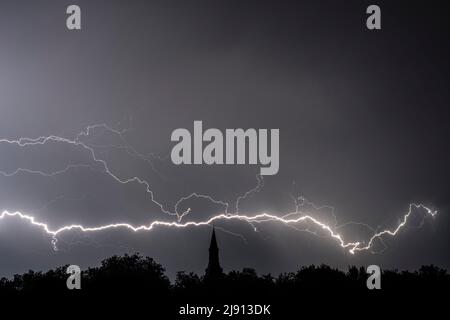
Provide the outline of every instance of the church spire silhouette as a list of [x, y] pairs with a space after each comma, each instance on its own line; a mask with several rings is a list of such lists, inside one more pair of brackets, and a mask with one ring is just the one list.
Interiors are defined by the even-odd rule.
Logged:
[[208, 278], [215, 278], [220, 277], [223, 273], [223, 271], [220, 265], [219, 260], [219, 249], [217, 243], [216, 235], [215, 233], [215, 229], [213, 226], [213, 228], [210, 245], [209, 250], [209, 260], [205, 275]]

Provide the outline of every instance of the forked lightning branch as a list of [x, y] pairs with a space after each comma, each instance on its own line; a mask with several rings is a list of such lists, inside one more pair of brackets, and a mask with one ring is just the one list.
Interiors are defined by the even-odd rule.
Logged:
[[[168, 209], [159, 201], [146, 180], [137, 176], [123, 178], [111, 170], [106, 160], [101, 158], [97, 153], [95, 147], [84, 141], [85, 137], [92, 135], [95, 130], [100, 128], [116, 135], [130, 155], [143, 159], [149, 160], [130, 145], [123, 135], [122, 131], [114, 129], [105, 124], [97, 124], [88, 127], [73, 138], [52, 135], [33, 138], [24, 137], [17, 139], [0, 139], [0, 144], [14, 145], [18, 148], [37, 147], [49, 144], [60, 143], [71, 145], [79, 151], [87, 154], [94, 163], [103, 167], [103, 173], [111, 178], [111, 182], [125, 185], [136, 184], [143, 186], [153, 202], [164, 213], [172, 217], [174, 221], [162, 221], [158, 220], [150, 221], [144, 225], [136, 225], [126, 222], [113, 222], [109, 224], [94, 226], [86, 226], [79, 224], [64, 225], [57, 228], [50, 228], [51, 222], [43, 221], [32, 215], [22, 212], [1, 208], [0, 221], [17, 218], [41, 229], [52, 238], [53, 245], [56, 251], [57, 236], [72, 230], [91, 233], [121, 228], [136, 232], [150, 231], [157, 227], [174, 228], [192, 228], [210, 225], [216, 222], [233, 220], [250, 224], [256, 232], [255, 224], [271, 223], [285, 225], [304, 232], [296, 227], [308, 224], [352, 254], [363, 251], [373, 251], [376, 240], [396, 236], [408, 223], [412, 215], [417, 214], [423, 219], [434, 216], [438, 213], [422, 204], [410, 204], [401, 217], [399, 224], [379, 230], [375, 230], [369, 227], [373, 232], [369, 238], [356, 241], [348, 241], [349, 237], [339, 232], [338, 224], [329, 224], [316, 217], [296, 202], [299, 198], [295, 199], [295, 211], [277, 214], [271, 213], [243, 214], [239, 213], [239, 204], [252, 194], [259, 191], [263, 186], [262, 176], [257, 176], [258, 185], [237, 198], [233, 206], [229, 203], [205, 194], [191, 193], [179, 199], [176, 203], [174, 209]], [[271, 136], [271, 154], [268, 153], [268, 137], [267, 130], [259, 130], [258, 135], [256, 130], [226, 130], [226, 154], [224, 162], [222, 133], [216, 129], [209, 129], [202, 133], [202, 122], [194, 122], [194, 163], [199, 163], [203, 160], [208, 164], [216, 164], [231, 163], [234, 158], [234, 141], [237, 141], [237, 163], [245, 163], [245, 140], [249, 139], [250, 145], [248, 154], [249, 164], [255, 164], [258, 157], [261, 164], [268, 166], [261, 168], [261, 174], [277, 174], [279, 161], [278, 155], [279, 135], [278, 130], [272, 129]], [[195, 221], [188, 219], [195, 214], [189, 207], [182, 212], [178, 212], [179, 205], [185, 201], [194, 198], [201, 198], [223, 207], [221, 211], [213, 213], [209, 218], [201, 221]], [[185, 129], [176, 129], [172, 135], [172, 140], [180, 142], [172, 149], [172, 160], [191, 163], [191, 140], [190, 133]], [[50, 177], [64, 174], [75, 168], [90, 167], [85, 164], [71, 164], [65, 168], [50, 172], [26, 168], [18, 168], [10, 172], [0, 171], [1, 176], [11, 177], [20, 174], [29, 174]], [[210, 142], [202, 152], [202, 140]], [[228, 210], [232, 207], [236, 208], [232, 213]], [[259, 142], [258, 147], [250, 144]]]

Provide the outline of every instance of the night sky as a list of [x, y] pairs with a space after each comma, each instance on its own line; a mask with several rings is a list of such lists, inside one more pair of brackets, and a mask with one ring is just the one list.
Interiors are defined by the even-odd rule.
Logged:
[[[257, 233], [250, 224], [242, 221], [216, 221], [222, 267], [227, 271], [249, 266], [261, 273], [293, 271], [302, 265], [324, 263], [341, 268], [351, 265], [379, 264], [382, 268], [414, 269], [426, 263], [450, 268], [450, 217], [449, 87], [450, 55], [448, 1], [141, 1], [44, 1], [0, 0], [0, 139], [34, 138], [52, 135], [73, 139], [89, 125], [102, 124], [123, 132], [121, 136], [99, 125], [82, 139], [118, 178], [125, 180], [137, 176], [148, 182], [156, 200], [172, 212], [178, 199], [195, 192], [228, 202], [233, 212], [236, 198], [256, 186], [259, 166], [174, 166], [170, 159], [172, 130], [185, 127], [192, 132], [194, 120], [202, 120], [204, 128], [280, 128], [280, 169], [277, 175], [264, 177], [264, 187], [240, 202], [240, 213], [251, 215], [263, 212], [282, 215], [295, 210], [292, 198], [303, 196], [317, 206], [333, 206], [338, 225], [354, 221], [338, 230], [346, 240], [367, 240], [372, 232], [364, 223], [377, 230], [396, 227], [412, 202], [421, 203], [440, 213], [424, 220], [422, 212], [415, 212], [404, 229], [395, 237], [385, 237], [374, 246], [375, 253], [365, 251], [353, 256], [327, 236], [311, 234], [318, 230], [304, 225], [288, 226], [272, 222], [257, 224]], [[162, 212], [141, 183], [118, 184], [82, 147], [59, 142], [23, 148], [0, 142], [0, 210], [19, 211], [33, 216], [55, 229], [68, 224], [91, 226], [120, 222], [142, 225], [155, 220], [172, 221], [177, 219]], [[66, 264], [94, 266], [110, 255], [139, 252], [154, 258], [165, 266], [170, 277], [180, 270], [205, 272], [211, 226], [178, 229], [160, 226], [147, 233], [120, 229], [89, 233], [71, 231], [58, 235], [57, 252], [53, 248], [50, 235], [18, 218], [6, 218], [0, 221], [0, 277], [33, 270], [44, 270]], [[192, 208], [183, 221], [203, 221], [224, 209], [204, 199], [191, 199], [180, 204], [180, 209]], [[66, 27], [66, 7], [78, 3], [82, 13], [82, 31], [69, 31]], [[381, 7], [382, 30], [369, 31], [366, 27], [366, 6], [376, 3]], [[317, 210], [306, 205], [311, 214], [328, 223], [335, 224], [329, 207]], [[46, 177], [35, 172], [56, 172], [73, 165], [67, 172]], [[33, 172], [11, 174], [21, 167]]]

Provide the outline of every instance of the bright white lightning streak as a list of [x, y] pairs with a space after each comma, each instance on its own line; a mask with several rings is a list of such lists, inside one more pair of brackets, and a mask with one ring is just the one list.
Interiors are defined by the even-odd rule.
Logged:
[[372, 246], [374, 240], [385, 235], [395, 236], [406, 224], [413, 211], [413, 208], [425, 210], [425, 213], [433, 217], [437, 214], [437, 211], [433, 211], [421, 204], [410, 204], [408, 212], [403, 217], [402, 221], [395, 229], [391, 230], [387, 229], [373, 234], [365, 246], [360, 242], [346, 242], [341, 234], [336, 233], [333, 228], [326, 224], [309, 215], [305, 215], [295, 218], [286, 218], [271, 214], [263, 213], [251, 216], [238, 214], [218, 214], [206, 220], [198, 222], [189, 221], [184, 223], [176, 222], [154, 221], [147, 225], [136, 226], [126, 223], [119, 223], [111, 224], [95, 227], [87, 227], [77, 224], [68, 225], [54, 230], [50, 229], [48, 224], [36, 220], [35, 217], [18, 212], [3, 211], [0, 216], [0, 220], [10, 217], [18, 217], [42, 229], [53, 238], [53, 245], [56, 246], [56, 236], [64, 232], [72, 230], [79, 230], [83, 232], [95, 232], [109, 229], [122, 228], [130, 229], [135, 232], [142, 231], [150, 231], [156, 226], [161, 226], [181, 228], [202, 226], [211, 224], [217, 220], [237, 220], [256, 223], [269, 222], [276, 222], [288, 225], [304, 222], [311, 222], [329, 234], [331, 238], [335, 239], [342, 248], [348, 249], [349, 253], [354, 254], [357, 252], [369, 250]]
[[[364, 225], [374, 232], [366, 245], [362, 242], [346, 242], [340, 234], [335, 231], [348, 223], [337, 226], [337, 220], [334, 214], [334, 208], [328, 206], [318, 207], [302, 198], [294, 198], [296, 211], [280, 216], [264, 213], [251, 216], [238, 214], [240, 201], [245, 199], [262, 188], [264, 184], [262, 177], [257, 176], [257, 186], [238, 197], [235, 203], [235, 210], [233, 214], [228, 212], [229, 206], [228, 202], [217, 200], [210, 196], [196, 193], [192, 193], [179, 199], [175, 204], [174, 211], [167, 210], [161, 203], [156, 200], [148, 182], [136, 176], [126, 179], [122, 179], [111, 171], [106, 161], [97, 157], [94, 147], [104, 147], [84, 143], [80, 138], [89, 136], [93, 129], [102, 128], [119, 136], [125, 146], [104, 146], [124, 148], [128, 154], [139, 157], [149, 163], [153, 169], [157, 172], [151, 160], [133, 148], [123, 136], [124, 131], [114, 129], [105, 124], [90, 125], [83, 131], [76, 135], [75, 139], [70, 139], [53, 135], [34, 138], [21, 138], [17, 140], [0, 139], [0, 143], [12, 144], [21, 147], [43, 145], [49, 142], [65, 143], [83, 148], [89, 152], [94, 162], [101, 164], [103, 171], [117, 182], [124, 184], [135, 182], [145, 187], [146, 192], [150, 194], [152, 202], [156, 204], [164, 214], [177, 215], [177, 222], [154, 221], [147, 225], [136, 226], [126, 223], [117, 223], [94, 227], [85, 227], [81, 225], [68, 225], [55, 230], [50, 229], [48, 224], [38, 221], [33, 216], [17, 212], [3, 211], [0, 216], [0, 220], [9, 217], [18, 217], [42, 229], [53, 238], [52, 242], [56, 250], [56, 236], [66, 231], [77, 230], [84, 232], [92, 232], [115, 228], [126, 228], [136, 232], [145, 230], [149, 231], [155, 226], [161, 226], [183, 228], [188, 227], [208, 225], [217, 220], [238, 220], [248, 222], [256, 232], [255, 223], [278, 222], [295, 228], [297, 223], [311, 222], [338, 242], [341, 247], [347, 249], [352, 255], [356, 252], [369, 250], [376, 239], [384, 240], [381, 238], [386, 235], [395, 236], [406, 224], [414, 208], [425, 210], [426, 214], [432, 216], [436, 215], [438, 211], [433, 211], [421, 204], [410, 204], [408, 212], [404, 216], [400, 224], [393, 230], [386, 229], [376, 233], [370, 226]], [[192, 198], [202, 198], [224, 207], [224, 212], [204, 221], [196, 222], [190, 221], [181, 223], [182, 218], [190, 212], [190, 207], [180, 214], [178, 210], [180, 204]], [[0, 172], [2, 176], [10, 177], [20, 173], [38, 174], [47, 177], [53, 176], [64, 173], [74, 168], [85, 167], [95, 170], [92, 166], [81, 164], [72, 164], [61, 170], [48, 173], [43, 171], [20, 168], [11, 173]], [[328, 225], [309, 215], [304, 215], [299, 209], [304, 206], [312, 206], [313, 210], [330, 209], [335, 222], [333, 226]]]
[[[191, 209], [187, 208], [184, 212], [179, 213], [179, 207], [181, 203], [192, 198], [205, 199], [213, 203], [224, 207], [224, 212], [228, 215], [229, 203], [219, 200], [214, 199], [212, 196], [201, 194], [194, 192], [186, 196], [180, 198], [174, 205], [174, 211], [170, 211], [164, 208], [163, 204], [156, 200], [148, 182], [141, 178], [136, 176], [126, 179], [122, 179], [111, 171], [106, 161], [97, 157], [94, 147], [118, 148], [125, 149], [128, 154], [139, 158], [150, 164], [151, 167], [161, 178], [162, 176], [156, 169], [150, 159], [136, 150], [123, 136], [124, 130], [118, 130], [111, 127], [106, 124], [96, 124], [85, 127], [86, 129], [77, 134], [74, 139], [70, 139], [54, 135], [44, 136], [36, 138], [30, 138], [22, 137], [16, 140], [0, 139], [0, 144], [2, 143], [24, 147], [39, 145], [43, 145], [49, 142], [53, 142], [64, 143], [80, 147], [88, 151], [93, 161], [101, 165], [105, 173], [121, 184], [127, 184], [135, 182], [145, 187], [146, 192], [150, 194], [152, 202], [158, 206], [163, 213], [173, 216], [176, 215], [179, 223], [185, 216], [190, 213]], [[110, 145], [105, 146], [101, 145], [87, 144], [79, 139], [89, 136], [93, 130], [100, 128], [117, 135], [123, 144], [122, 146]], [[35, 170], [24, 168], [19, 168], [12, 172], [6, 172], [0, 171], [0, 175], [7, 177], [11, 177], [21, 173], [36, 174], [46, 177], [51, 177], [65, 173], [72, 169], [84, 167], [95, 170], [92, 166], [83, 164], [71, 164], [60, 170], [53, 172], [46, 172], [39, 170]], [[233, 213], [238, 213], [240, 201], [245, 199], [262, 188], [264, 182], [261, 176], [257, 176], [257, 186], [237, 198], [236, 203], [236, 211]], [[254, 226], [249, 222], [250, 225], [256, 230]], [[237, 235], [242, 238], [242, 235]]]

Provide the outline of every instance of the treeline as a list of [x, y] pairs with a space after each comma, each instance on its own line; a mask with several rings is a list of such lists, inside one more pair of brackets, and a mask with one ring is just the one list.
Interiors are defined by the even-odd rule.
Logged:
[[[66, 284], [68, 276], [66, 265], [46, 272], [31, 271], [8, 279], [3, 277], [0, 281], [0, 295], [62, 295], [83, 296], [111, 295], [129, 297], [144, 293], [146, 297], [152, 297], [157, 301], [210, 301], [227, 299], [236, 300], [243, 299], [247, 302], [254, 300], [259, 303], [273, 299], [288, 298], [318, 294], [341, 292], [354, 293], [364, 295], [371, 291], [367, 289], [366, 282], [368, 277], [365, 268], [352, 266], [345, 271], [333, 268], [326, 265], [301, 267], [298, 271], [274, 276], [270, 274], [258, 275], [254, 269], [245, 268], [241, 271], [233, 271], [210, 279], [193, 273], [178, 272], [172, 284], [166, 275], [164, 267], [148, 257], [135, 254], [134, 255], [114, 256], [102, 261], [100, 266], [81, 271], [81, 290], [68, 290]], [[383, 292], [428, 292], [449, 288], [450, 277], [446, 270], [435, 266], [423, 266], [417, 271], [382, 270], [381, 285]]]

